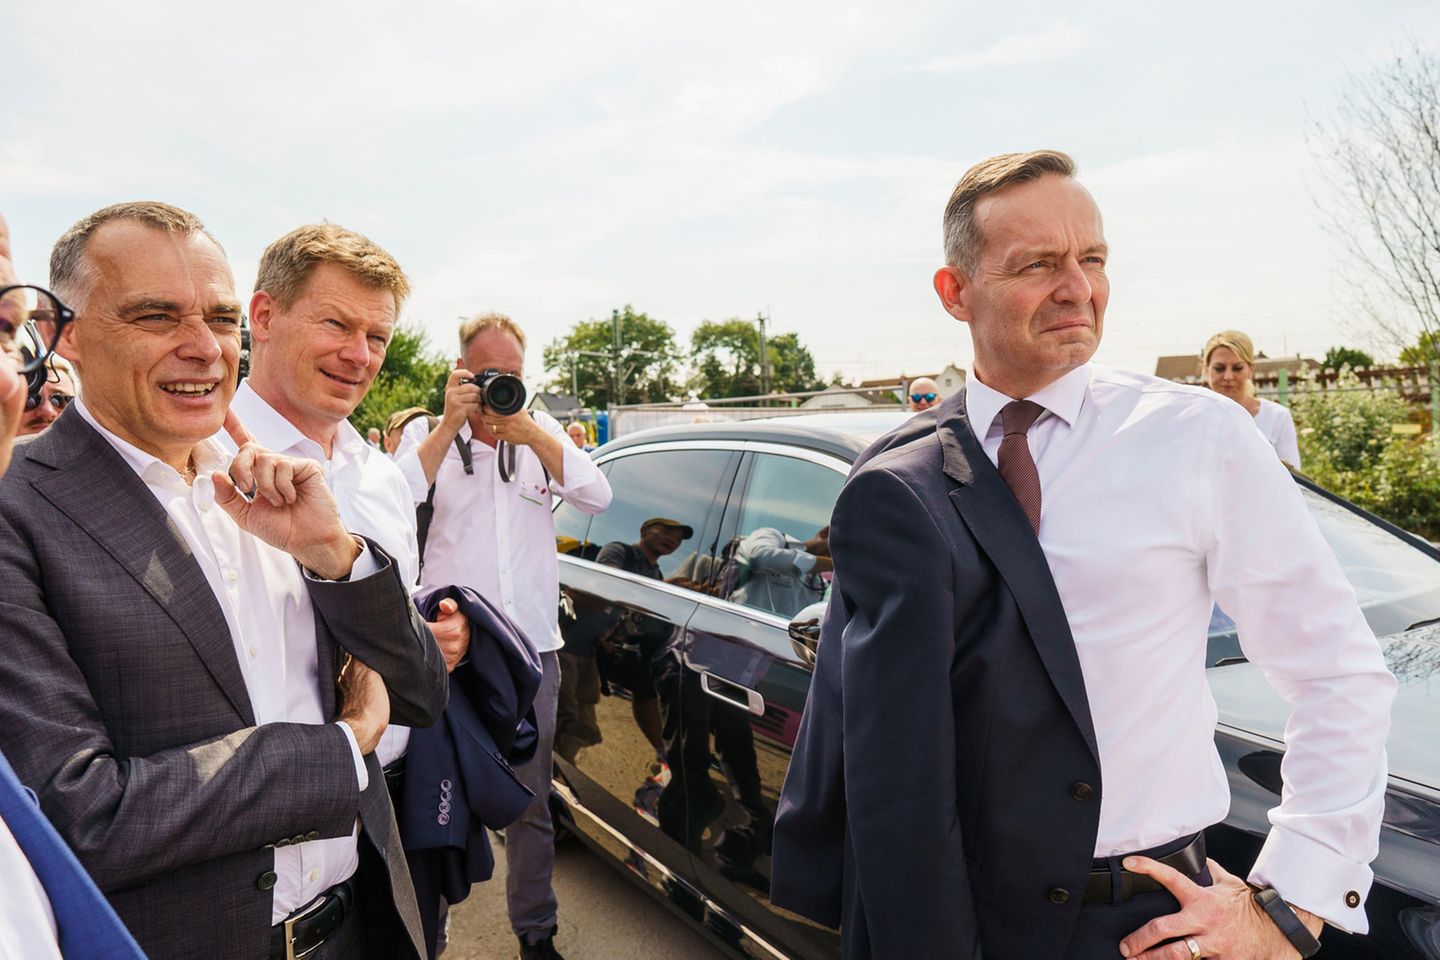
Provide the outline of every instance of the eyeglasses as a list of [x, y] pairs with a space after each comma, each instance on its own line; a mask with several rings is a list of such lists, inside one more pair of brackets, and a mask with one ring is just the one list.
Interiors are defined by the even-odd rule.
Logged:
[[28, 346], [22, 343], [20, 349], [22, 360], [19, 372], [26, 376], [34, 393], [37, 389], [36, 384], [44, 382], [46, 361], [53, 352], [65, 327], [75, 319], [75, 313], [67, 307], [50, 291], [34, 285], [13, 285], [0, 287], [0, 341], [13, 341], [23, 329], [31, 341]]
[[938, 393], [930, 392], [925, 394], [915, 393], [910, 394], [911, 401], [916, 403], [923, 402], [932, 402], [938, 397]]
[[38, 408], [42, 402], [48, 402], [57, 412], [62, 411], [76, 398], [72, 395], [55, 393], [46, 398], [32, 394], [27, 395], [25, 406], [26, 412], [31, 412]]

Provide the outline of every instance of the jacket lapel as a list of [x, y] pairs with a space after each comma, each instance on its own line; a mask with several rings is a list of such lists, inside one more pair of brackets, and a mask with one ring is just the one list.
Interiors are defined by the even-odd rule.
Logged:
[[35, 490], [82, 529], [148, 592], [185, 635], [216, 682], [247, 726], [256, 722], [225, 617], [191, 549], [148, 488], [110, 443], [77, 413], [68, 412], [35, 441], [26, 445], [25, 456], [53, 469], [32, 481]]
[[950, 491], [950, 499], [982, 551], [990, 558], [1012, 593], [1050, 679], [1068, 709], [1098, 765], [1099, 757], [1083, 676], [1066, 615], [1045, 556], [1025, 514], [981, 446], [965, 412], [963, 391], [950, 401], [940, 415], [937, 431], [942, 450], [944, 472], [959, 485]]

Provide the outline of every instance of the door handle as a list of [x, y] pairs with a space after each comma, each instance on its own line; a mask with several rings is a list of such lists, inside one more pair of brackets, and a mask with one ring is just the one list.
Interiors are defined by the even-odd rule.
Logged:
[[818, 647], [820, 639], [820, 622], [818, 618], [813, 618], [803, 621], [795, 621], [789, 624], [788, 631], [794, 652], [808, 666], [813, 668], [816, 662]]
[[736, 706], [756, 716], [763, 716], [765, 712], [765, 701], [757, 691], [716, 675], [708, 671], [700, 671], [701, 686], [705, 693], [732, 706]]

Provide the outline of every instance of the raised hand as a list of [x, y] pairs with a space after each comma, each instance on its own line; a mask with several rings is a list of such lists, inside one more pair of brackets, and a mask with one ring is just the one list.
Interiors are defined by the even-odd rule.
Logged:
[[260, 446], [247, 431], [232, 408], [227, 414], [224, 427], [239, 448], [228, 473], [214, 472], [215, 500], [246, 532], [287, 553], [318, 577], [334, 580], [347, 576], [360, 552], [360, 542], [345, 529], [320, 466], [312, 460], [282, 456]]

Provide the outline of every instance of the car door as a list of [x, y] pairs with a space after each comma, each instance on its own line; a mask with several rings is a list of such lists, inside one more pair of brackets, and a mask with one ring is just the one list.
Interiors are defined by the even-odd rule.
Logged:
[[[738, 445], [696, 442], [621, 449], [601, 462], [614, 494], [608, 510], [591, 518], [562, 503], [555, 511], [561, 587], [562, 675], [555, 746], [557, 787], [570, 808], [576, 827], [592, 844], [625, 863], [642, 880], [698, 916], [701, 908], [686, 878], [693, 872], [684, 841], [686, 802], [682, 784], [672, 782], [665, 756], [666, 720], [680, 716], [677, 644], [697, 605], [696, 581], [709, 575], [720, 516], [741, 456]], [[654, 521], [674, 534], [656, 539]]]
[[702, 827], [692, 851], [701, 861], [696, 874], [707, 897], [795, 957], [833, 957], [839, 954], [836, 933], [771, 905], [769, 898], [772, 823], [810, 684], [811, 649], [791, 638], [791, 622], [817, 623], [829, 586], [828, 530], [830, 515], [850, 464], [832, 455], [776, 444], [750, 442], [721, 523], [712, 599], [700, 604], [690, 619], [683, 648], [688, 712], [684, 750], [671, 758], [672, 776], [685, 777], [693, 822]]

